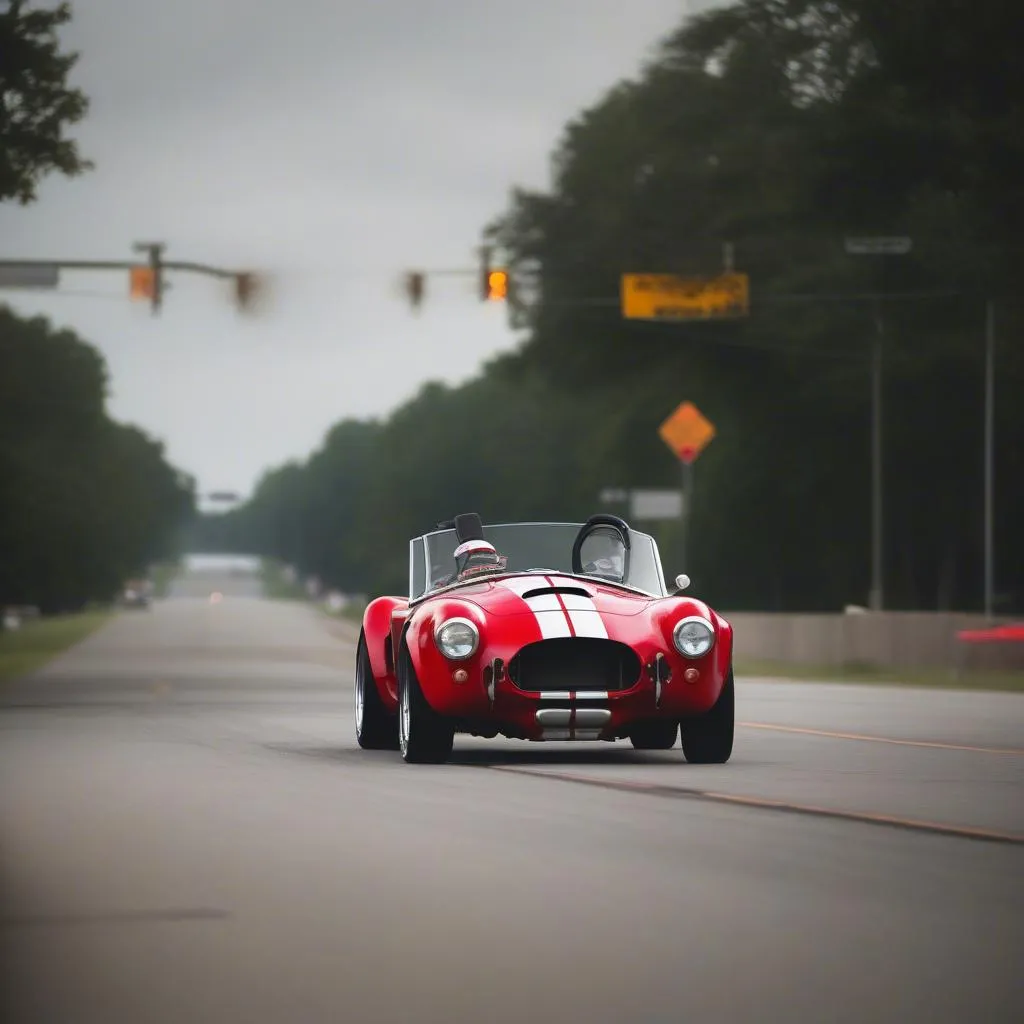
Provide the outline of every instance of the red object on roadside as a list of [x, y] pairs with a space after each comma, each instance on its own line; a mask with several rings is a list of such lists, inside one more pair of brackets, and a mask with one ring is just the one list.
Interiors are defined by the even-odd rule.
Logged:
[[1024, 642], [1024, 622], [977, 630], [965, 630], [957, 632], [957, 638], [961, 641], [971, 643], [1004, 642]]

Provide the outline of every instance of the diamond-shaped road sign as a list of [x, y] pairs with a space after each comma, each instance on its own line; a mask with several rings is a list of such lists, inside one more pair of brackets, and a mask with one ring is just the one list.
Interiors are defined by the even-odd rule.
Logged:
[[683, 402], [676, 409], [660, 426], [659, 434], [664, 442], [683, 463], [692, 464], [717, 433], [712, 423], [706, 419], [697, 407], [692, 402]]

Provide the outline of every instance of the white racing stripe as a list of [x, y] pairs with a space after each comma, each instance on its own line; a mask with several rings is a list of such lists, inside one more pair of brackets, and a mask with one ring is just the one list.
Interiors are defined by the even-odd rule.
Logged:
[[563, 601], [572, 624], [575, 635], [579, 637], [587, 637], [607, 639], [608, 634], [600, 614], [592, 598], [571, 594], [562, 594], [558, 595]]
[[527, 598], [526, 603], [534, 613], [544, 639], [563, 637], [568, 637], [572, 635], [568, 618], [562, 608], [557, 596], [553, 594], [548, 594]]
[[[564, 604], [573, 627], [575, 636], [608, 639], [608, 633], [602, 618], [594, 602], [590, 597], [574, 594], [560, 594], [559, 596]], [[552, 586], [580, 588], [582, 584], [577, 580], [559, 576], [549, 576]]]
[[[572, 636], [607, 639], [609, 634], [592, 598], [576, 594], [545, 594], [526, 598], [525, 602], [533, 612], [544, 639]], [[534, 576], [503, 580], [500, 585], [521, 596], [531, 590], [543, 588], [547, 586], [580, 588], [579, 581], [557, 576]]]

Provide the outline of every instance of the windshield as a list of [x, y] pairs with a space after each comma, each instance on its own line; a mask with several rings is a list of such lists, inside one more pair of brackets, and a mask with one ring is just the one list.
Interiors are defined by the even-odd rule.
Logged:
[[[507, 562], [507, 572], [543, 570], [565, 573], [572, 573], [572, 547], [584, 524], [546, 523], [528, 523], [484, 526], [484, 537]], [[413, 582], [410, 597], [416, 599], [429, 589], [452, 582], [456, 571], [454, 552], [459, 543], [454, 529], [425, 535], [422, 546], [416, 542], [412, 547], [413, 557], [426, 558], [426, 572], [416, 571], [409, 576]], [[666, 592], [656, 545], [652, 537], [630, 530], [631, 548], [625, 585], [656, 596], [664, 596]], [[591, 548], [597, 549], [596, 537], [586, 543], [582, 552], [584, 566], [596, 580], [607, 582], [610, 576], [604, 558], [589, 556]], [[607, 557], [613, 553], [595, 550], [593, 554]]]

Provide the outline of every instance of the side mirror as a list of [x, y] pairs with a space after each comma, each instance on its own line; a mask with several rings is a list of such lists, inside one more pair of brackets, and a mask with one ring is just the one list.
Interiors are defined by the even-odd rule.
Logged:
[[684, 574], [678, 574], [675, 579], [675, 583], [677, 591], [681, 592], [686, 590], [690, 585], [691, 581], [688, 575]]

